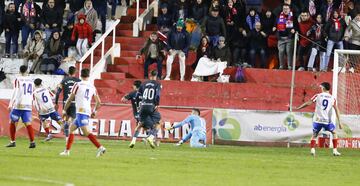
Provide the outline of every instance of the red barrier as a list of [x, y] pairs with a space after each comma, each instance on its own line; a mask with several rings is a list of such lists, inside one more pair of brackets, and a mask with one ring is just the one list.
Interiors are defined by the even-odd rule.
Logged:
[[[126, 106], [110, 106], [106, 105], [101, 107], [97, 114], [96, 118], [90, 120], [91, 131], [100, 138], [105, 139], [114, 139], [131, 140], [136, 124], [132, 113], [132, 109], [130, 105]], [[190, 113], [192, 109], [170, 108], [160, 108], [159, 111], [161, 114], [164, 124], [158, 134], [158, 137], [165, 142], [173, 142], [178, 141], [189, 131], [189, 126], [185, 125], [181, 128], [175, 130], [171, 133], [165, 130], [164, 128], [181, 121], [187, 117]], [[7, 100], [0, 100], [0, 116], [1, 120], [0, 127], [0, 136], [8, 136], [8, 131], [9, 111], [7, 110], [8, 102]], [[201, 116], [206, 120], [207, 136], [207, 142], [211, 144], [212, 134], [212, 109], [201, 109]], [[33, 112], [33, 120], [32, 124], [34, 129], [37, 134], [45, 132], [41, 129], [39, 120], [36, 112]], [[55, 137], [64, 137], [60, 126], [56, 122], [52, 122], [52, 132]], [[17, 125], [17, 136], [26, 136], [27, 134], [25, 129], [21, 129], [25, 126], [21, 125]], [[139, 137], [145, 137], [144, 133], [142, 132]]]

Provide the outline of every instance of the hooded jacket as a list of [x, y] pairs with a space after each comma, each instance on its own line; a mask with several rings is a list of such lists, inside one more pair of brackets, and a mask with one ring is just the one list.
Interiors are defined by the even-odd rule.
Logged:
[[[86, 16], [86, 22], [91, 26], [92, 30], [95, 30], [97, 26], [98, 19], [98, 15], [96, 11], [93, 6], [92, 4], [91, 8], [87, 9], [85, 5], [85, 1], [84, 4], [83, 8], [78, 11], [78, 15], [83, 14]], [[77, 19], [76, 21], [75, 19], [75, 24], [79, 22], [79, 19]]]
[[[89, 43], [92, 43], [92, 32], [93, 32], [91, 27], [86, 21], [86, 16], [83, 14], [79, 14], [78, 17], [78, 23], [74, 25], [74, 28], [72, 34], [71, 40], [74, 41], [75, 41], [77, 35], [78, 39], [85, 39], [87, 38]], [[80, 19], [84, 19], [84, 23], [82, 24], [80, 23]]]
[[[30, 42], [28, 42], [24, 49], [24, 53], [35, 54], [40, 57], [43, 54], [45, 46], [45, 43], [43, 39], [43, 35], [41, 31], [37, 30], [34, 33], [34, 35]], [[40, 40], [36, 42], [35, 37], [36, 34], [38, 34], [42, 37], [41, 38]]]

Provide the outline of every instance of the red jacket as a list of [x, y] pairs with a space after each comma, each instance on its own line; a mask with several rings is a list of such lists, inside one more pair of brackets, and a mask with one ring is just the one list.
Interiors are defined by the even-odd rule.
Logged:
[[90, 45], [92, 42], [92, 29], [90, 25], [86, 22], [85, 22], [82, 24], [80, 24], [80, 22], [76, 24], [75, 23], [71, 38], [72, 41], [75, 41], [77, 35], [79, 39], [83, 39], [87, 38]]
[[[311, 18], [307, 21], [303, 21], [299, 22], [299, 28], [300, 34], [306, 37], [307, 37], [306, 35], [307, 33], [311, 28], [314, 24], [314, 22]], [[299, 36], [300, 40], [299, 38], [299, 44], [304, 47], [308, 46], [310, 43], [310, 41], [301, 36]]]

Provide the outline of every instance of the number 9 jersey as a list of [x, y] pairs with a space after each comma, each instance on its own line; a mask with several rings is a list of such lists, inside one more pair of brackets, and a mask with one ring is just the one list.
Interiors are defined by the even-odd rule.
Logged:
[[91, 114], [91, 100], [93, 96], [93, 95], [97, 95], [96, 87], [89, 82], [87, 81], [80, 81], [82, 82], [77, 82], [72, 89], [71, 93], [75, 95], [75, 99], [76, 113], [82, 114], [90, 116]]
[[314, 116], [313, 121], [317, 123], [326, 124], [332, 123], [331, 118], [332, 120], [333, 107], [336, 103], [336, 99], [330, 94], [326, 92], [322, 92], [324, 93], [320, 93], [315, 95], [310, 99], [314, 102], [316, 102], [315, 112]]

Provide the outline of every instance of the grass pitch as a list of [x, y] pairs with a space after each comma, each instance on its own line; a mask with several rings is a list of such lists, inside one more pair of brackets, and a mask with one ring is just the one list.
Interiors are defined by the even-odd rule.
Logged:
[[64, 140], [58, 139], [45, 143], [37, 139], [37, 149], [28, 149], [28, 139], [17, 139], [17, 148], [8, 148], [2, 147], [8, 143], [8, 138], [1, 137], [0, 142], [0, 185], [10, 186], [15, 185], [64, 185], [68, 186], [79, 185], [167, 185], [215, 185], [219, 186], [236, 185], [300, 185], [304, 186], [313, 185], [360, 185], [360, 150], [342, 149], [338, 150], [344, 155], [340, 157], [332, 157], [330, 149], [318, 149], [316, 158], [309, 156], [309, 148], [270, 148], [248, 147], [213, 146], [206, 149], [190, 149], [187, 143], [180, 147], [175, 147], [171, 144], [161, 144], [159, 148], [153, 150], [141, 142], [137, 143], [134, 149], [128, 149], [128, 142], [100, 140], [107, 149], [106, 155], [95, 159], [96, 149], [88, 140], [75, 140], [69, 157], [61, 157], [57, 155], [64, 150]]

